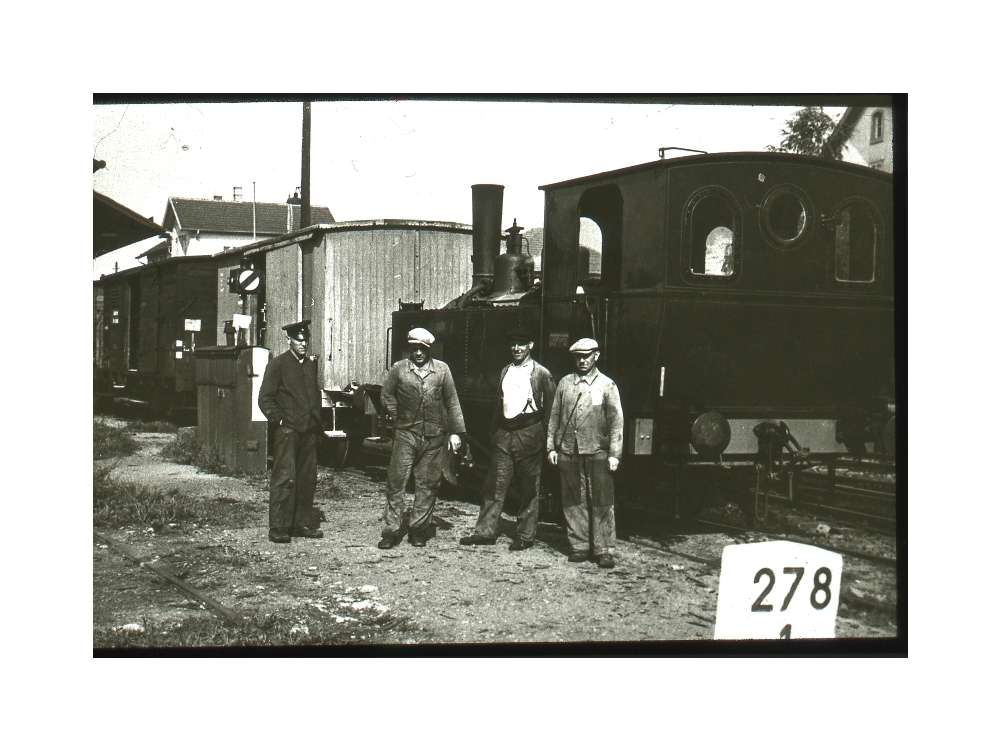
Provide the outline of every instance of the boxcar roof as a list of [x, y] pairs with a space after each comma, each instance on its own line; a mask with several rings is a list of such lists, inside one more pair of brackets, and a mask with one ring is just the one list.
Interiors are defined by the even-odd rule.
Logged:
[[646, 163], [539, 186], [540, 190], [556, 189], [608, 179], [655, 169], [668, 169], [675, 166], [705, 163], [734, 162], [748, 162], [764, 160], [773, 162], [778, 161], [797, 162], [803, 164], [811, 164], [819, 167], [875, 177], [892, 183], [892, 174], [846, 162], [811, 156], [797, 154], [765, 152], [725, 152], [716, 154], [696, 155], [661, 159]]
[[468, 234], [472, 234], [472, 225], [463, 223], [431, 220], [388, 219], [358, 220], [317, 224], [275, 237], [271, 237], [227, 251], [233, 253], [238, 252], [247, 254], [270, 251], [297, 241], [301, 238], [320, 232], [330, 233], [342, 231], [380, 229], [425, 229]]
[[100, 278], [94, 280], [95, 285], [106, 282], [119, 279], [140, 273], [145, 270], [158, 268], [169, 267], [176, 264], [193, 262], [198, 263], [212, 261], [217, 257], [210, 255], [195, 255], [191, 256], [182, 256], [170, 257], [157, 261], [146, 263], [123, 270], [116, 273], [102, 274]]

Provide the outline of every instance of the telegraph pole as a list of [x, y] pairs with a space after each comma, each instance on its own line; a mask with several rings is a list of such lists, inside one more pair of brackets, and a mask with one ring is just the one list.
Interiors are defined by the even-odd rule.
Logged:
[[311, 225], [310, 206], [310, 158], [311, 136], [311, 101], [303, 100], [303, 109], [302, 146], [301, 179], [301, 207], [300, 212], [301, 220], [299, 229]]

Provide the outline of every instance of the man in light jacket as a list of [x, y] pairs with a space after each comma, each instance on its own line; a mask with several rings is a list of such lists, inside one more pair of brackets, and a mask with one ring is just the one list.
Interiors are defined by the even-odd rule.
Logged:
[[582, 338], [568, 349], [574, 360], [575, 372], [564, 377], [556, 388], [547, 434], [548, 461], [559, 467], [564, 515], [567, 523], [567, 535], [571, 550], [569, 562], [583, 562], [593, 555], [601, 568], [613, 568], [615, 564], [613, 554], [615, 542], [614, 496], [613, 473], [617, 470], [622, 453], [624, 418], [618, 389], [615, 383], [596, 368], [600, 354], [598, 342], [590, 338]]
[[[425, 547], [428, 539], [434, 535], [432, 516], [442, 477], [443, 464], [447, 450], [458, 452], [462, 445], [461, 434], [465, 434], [465, 424], [453, 377], [447, 363], [430, 357], [430, 349], [435, 339], [427, 329], [415, 328], [408, 332], [409, 357], [393, 364], [384, 380], [381, 398], [383, 404], [394, 420], [393, 448], [387, 475], [387, 499], [383, 518], [382, 537], [377, 546], [381, 549], [389, 549], [399, 543], [408, 532], [409, 543], [416, 547]], [[412, 509], [406, 507], [405, 487], [411, 473], [415, 481], [415, 494]]]

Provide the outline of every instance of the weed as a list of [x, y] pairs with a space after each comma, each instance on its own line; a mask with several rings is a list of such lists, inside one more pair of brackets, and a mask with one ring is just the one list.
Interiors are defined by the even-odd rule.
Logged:
[[114, 465], [93, 468], [93, 519], [95, 526], [118, 526], [139, 524], [159, 530], [168, 524], [186, 520], [199, 520], [202, 516], [196, 500], [175, 490], [167, 492], [137, 483], [112, 477]]
[[[143, 619], [140, 628], [95, 628], [94, 633], [94, 648], [144, 647], [181, 647], [226, 646], [251, 647], [301, 645], [355, 645], [380, 641], [382, 629], [374, 623], [336, 623], [331, 617], [308, 614], [298, 614], [293, 617], [280, 613], [267, 613], [248, 616], [238, 623], [227, 622], [220, 618], [199, 616], [186, 618], [182, 623], [157, 626]], [[404, 629], [401, 621], [393, 621], [393, 627], [398, 630]]]
[[132, 432], [149, 433], [177, 433], [179, 428], [173, 423], [163, 420], [156, 420], [148, 422], [143, 420], [128, 423]]
[[218, 448], [214, 445], [205, 447], [199, 442], [196, 429], [191, 428], [184, 428], [178, 430], [174, 441], [164, 446], [160, 453], [166, 458], [177, 463], [193, 465], [205, 472], [234, 477], [256, 476], [232, 468], [226, 465]]
[[185, 429], [179, 430], [173, 442], [166, 444], [161, 451], [161, 455], [177, 463], [196, 465], [201, 449], [196, 430]]
[[193, 497], [173, 488], [168, 491], [111, 476], [117, 465], [93, 467], [93, 494], [94, 498], [93, 519], [95, 526], [108, 527], [120, 527], [128, 525], [139, 525], [152, 528], [158, 533], [171, 523], [196, 522], [205, 525], [211, 524], [234, 528], [244, 527], [252, 515], [252, 522], [258, 521], [251, 508], [229, 497], [217, 498], [208, 496]]
[[93, 456], [94, 460], [126, 456], [134, 454], [138, 449], [139, 445], [128, 428], [110, 425], [103, 420], [95, 420], [93, 424]]

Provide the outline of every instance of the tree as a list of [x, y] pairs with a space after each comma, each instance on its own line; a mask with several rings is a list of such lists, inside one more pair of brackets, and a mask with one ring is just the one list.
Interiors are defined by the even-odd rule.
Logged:
[[822, 107], [807, 107], [797, 111], [785, 124], [781, 131], [783, 137], [779, 146], [767, 146], [765, 150], [772, 152], [795, 153], [839, 159], [839, 149], [828, 148], [827, 137], [836, 128], [832, 118], [824, 112]]

